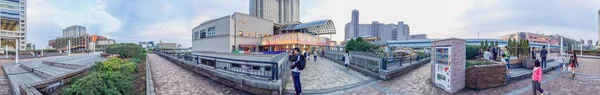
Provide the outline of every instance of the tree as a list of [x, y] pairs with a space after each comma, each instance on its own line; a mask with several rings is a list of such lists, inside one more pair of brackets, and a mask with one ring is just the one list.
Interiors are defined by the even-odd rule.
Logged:
[[495, 41], [495, 47], [498, 47], [498, 41]]
[[354, 40], [350, 40], [346, 45], [346, 50], [353, 51], [359, 51], [368, 52], [372, 52], [377, 51], [375, 50], [379, 48], [379, 46], [375, 45], [365, 41], [360, 37], [359, 37]]
[[482, 42], [484, 41], [480, 42], [479, 49], [483, 50], [484, 48], [484, 42]]
[[488, 46], [487, 40], [486, 39], [483, 43], [483, 47], [482, 45], [484, 51], [487, 50]]

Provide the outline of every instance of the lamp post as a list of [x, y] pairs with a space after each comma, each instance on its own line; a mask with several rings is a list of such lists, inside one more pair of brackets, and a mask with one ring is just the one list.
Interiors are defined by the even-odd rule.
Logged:
[[15, 50], [16, 54], [15, 52], [15, 63], [19, 63], [19, 51], [20, 45], [19, 38], [17, 38], [16, 40], [16, 44], [15, 48], [16, 46]]
[[67, 47], [68, 51], [68, 56], [71, 56], [71, 40], [69, 38]]

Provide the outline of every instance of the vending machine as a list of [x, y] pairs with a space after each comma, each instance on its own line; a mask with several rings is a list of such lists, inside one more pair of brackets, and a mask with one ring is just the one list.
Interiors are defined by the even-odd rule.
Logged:
[[465, 87], [466, 58], [466, 52], [465, 54], [466, 46], [466, 40], [462, 39], [454, 38], [445, 39], [437, 40], [432, 41], [431, 54], [432, 55], [431, 74], [431, 80], [432, 84], [450, 93], [454, 93], [459, 91]]
[[436, 57], [434, 61], [435, 73], [434, 72], [435, 76], [434, 81], [437, 86], [442, 88], [443, 89], [448, 90], [451, 86], [450, 82], [451, 76], [450, 77], [451, 71], [451, 67], [450, 63], [451, 59], [451, 47], [435, 47], [435, 57]]

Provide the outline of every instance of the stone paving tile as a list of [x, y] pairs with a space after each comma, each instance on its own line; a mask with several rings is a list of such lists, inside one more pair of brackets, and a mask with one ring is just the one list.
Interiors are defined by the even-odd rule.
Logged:
[[215, 82], [208, 78], [202, 76], [196, 73], [184, 68], [177, 65], [155, 54], [147, 54], [150, 62], [151, 70], [155, 88], [158, 95], [243, 95], [247, 93], [233, 89], [234, 88], [227, 87], [219, 83]]
[[[580, 58], [580, 66], [582, 67], [575, 69], [578, 74], [575, 78], [571, 78], [569, 73], [559, 73], [557, 69], [543, 75], [544, 79], [542, 86], [542, 88], [552, 95], [588, 95], [600, 93], [600, 76], [598, 67], [600, 67], [599, 59], [592, 59]], [[344, 93], [350, 95], [381, 94], [394, 94], [417, 95], [450, 95], [450, 94], [439, 88], [432, 85], [429, 78], [430, 68], [430, 63], [422, 66], [402, 76], [394, 78], [390, 80], [380, 82], [372, 86]], [[528, 95], [532, 95], [531, 78], [522, 80], [513, 82], [504, 86], [480, 90], [465, 89], [453, 94], [460, 95], [509, 95], [513, 94]], [[376, 87], [380, 85], [380, 89]]]
[[[311, 56], [311, 60], [307, 60], [306, 68], [301, 72], [301, 81], [303, 90], [314, 89], [322, 89], [333, 88], [342, 86], [349, 85], [363, 81], [373, 78], [364, 75], [356, 71], [352, 70], [346, 70], [344, 66], [327, 59], [319, 58], [316, 63]], [[292, 77], [290, 75], [286, 82], [285, 89], [288, 90], [294, 90]], [[290, 71], [285, 73], [291, 73]]]

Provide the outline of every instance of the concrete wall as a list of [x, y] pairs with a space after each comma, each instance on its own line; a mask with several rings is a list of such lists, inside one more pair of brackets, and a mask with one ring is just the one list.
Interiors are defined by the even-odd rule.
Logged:
[[[483, 89], [501, 86], [505, 85], [507, 83], [506, 78], [506, 65], [502, 64], [494, 64], [490, 65], [476, 65], [472, 67], [467, 68], [465, 77], [466, 76], [465, 81], [466, 79], [465, 85], [466, 87], [476, 89]], [[485, 76], [486, 77], [481, 77], [481, 76]]]
[[220, 35], [222, 36], [211, 37], [198, 40], [192, 42], [192, 51], [206, 51], [223, 52], [231, 52], [231, 46], [229, 42], [230, 42], [230, 36], [226, 35]]

